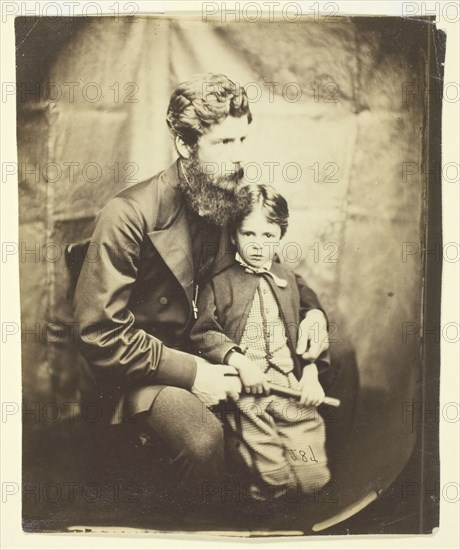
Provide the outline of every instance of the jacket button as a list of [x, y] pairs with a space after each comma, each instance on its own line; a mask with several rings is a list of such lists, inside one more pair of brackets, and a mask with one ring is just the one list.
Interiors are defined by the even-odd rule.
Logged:
[[163, 296], [158, 299], [158, 300], [161, 305], [166, 305], [168, 302], [168, 298]]

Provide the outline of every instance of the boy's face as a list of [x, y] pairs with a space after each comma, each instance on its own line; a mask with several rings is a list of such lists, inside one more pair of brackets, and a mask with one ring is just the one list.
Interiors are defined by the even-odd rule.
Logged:
[[267, 262], [272, 260], [275, 252], [276, 254], [281, 237], [281, 228], [277, 225], [268, 221], [262, 208], [259, 207], [246, 217], [237, 229], [235, 237], [235, 244], [238, 252], [245, 262], [252, 267], [259, 268], [264, 266]]

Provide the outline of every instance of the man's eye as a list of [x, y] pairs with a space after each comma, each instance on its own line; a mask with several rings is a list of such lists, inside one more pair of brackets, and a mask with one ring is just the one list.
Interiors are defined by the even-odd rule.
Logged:
[[273, 234], [267, 233], [265, 235], [266, 238], [273, 238], [274, 236]]

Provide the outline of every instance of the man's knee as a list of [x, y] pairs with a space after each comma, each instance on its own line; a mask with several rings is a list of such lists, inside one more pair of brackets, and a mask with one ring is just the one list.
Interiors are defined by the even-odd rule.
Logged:
[[216, 422], [208, 422], [203, 424], [201, 429], [195, 433], [191, 434], [185, 444], [185, 451], [189, 459], [196, 463], [208, 463], [214, 460], [219, 461], [223, 461], [224, 445], [223, 430], [216, 418]]
[[209, 464], [213, 462], [219, 463], [223, 461], [223, 453], [224, 443], [222, 426], [211, 411], [204, 410], [205, 405], [198, 400], [193, 394], [186, 390], [174, 387], [165, 387], [155, 400], [148, 422], [157, 434], [163, 439], [173, 455], [186, 458], [188, 462], [198, 465]]

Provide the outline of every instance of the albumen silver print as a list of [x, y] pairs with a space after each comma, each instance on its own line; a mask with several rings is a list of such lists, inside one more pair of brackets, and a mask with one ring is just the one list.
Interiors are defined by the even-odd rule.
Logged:
[[295, 2], [262, 14], [240, 8], [236, 15], [217, 2], [203, 2], [201, 12], [88, 14], [71, 17], [17, 15], [15, 20], [16, 82], [4, 91], [16, 95], [19, 204], [19, 243], [9, 243], [8, 254], [19, 260], [22, 370], [22, 529], [27, 533], [125, 533], [216, 534], [236, 537], [431, 534], [439, 525], [440, 498], [448, 489], [440, 484], [439, 420], [459, 413], [439, 403], [440, 341], [458, 341], [458, 324], [441, 323], [441, 266], [458, 254], [458, 244], [442, 241], [441, 186], [459, 176], [454, 166], [441, 162], [441, 102], [456, 92], [452, 83], [444, 83], [445, 34], [437, 28], [435, 18], [407, 11], [399, 16], [346, 15], [338, 2], [329, 2], [322, 12], [295, 11]]

